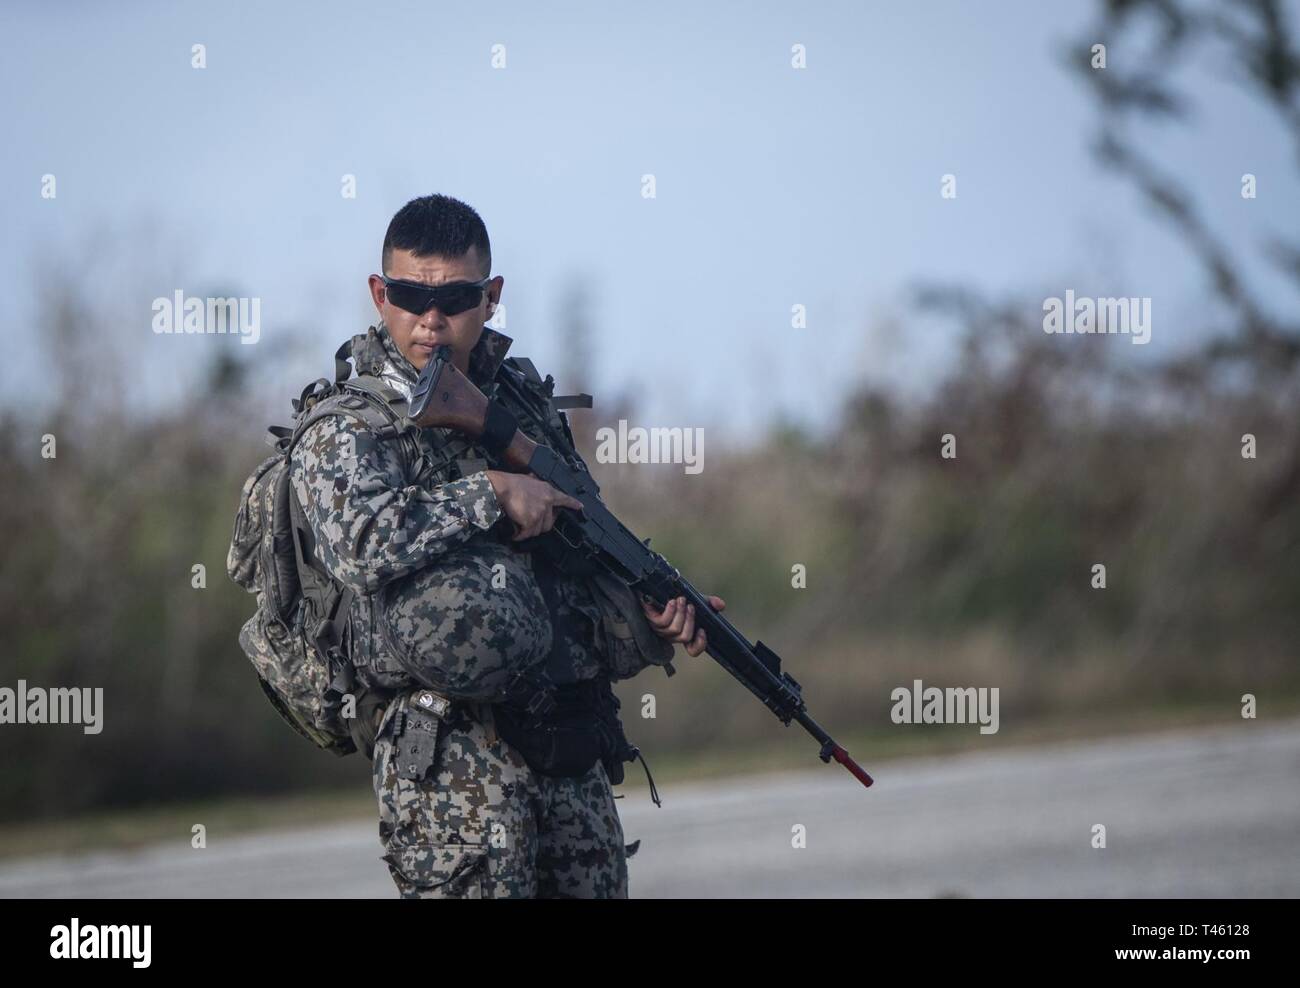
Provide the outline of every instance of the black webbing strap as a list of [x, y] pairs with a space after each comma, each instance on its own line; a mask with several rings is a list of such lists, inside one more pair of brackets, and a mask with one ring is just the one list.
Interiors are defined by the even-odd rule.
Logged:
[[358, 751], [362, 752], [365, 757], [372, 758], [382, 716], [393, 697], [393, 693], [367, 688], [361, 688], [357, 699], [355, 712], [356, 716], [350, 719], [347, 725], [349, 733]]
[[503, 405], [496, 401], [489, 401], [483, 431], [478, 443], [490, 454], [498, 455], [504, 451], [518, 430], [518, 421]]
[[352, 368], [348, 362], [351, 352], [352, 341], [349, 339], [340, 346], [334, 355], [335, 365], [335, 383], [341, 383], [350, 377]]
[[647, 779], [651, 797], [656, 807], [661, 808], [662, 804], [647, 764], [639, 749], [633, 746], [632, 750], [637, 758], [641, 763]]
[[335, 611], [330, 621], [331, 644], [337, 646], [342, 643], [350, 618], [350, 609], [356, 595], [354, 589], [344, 585], [336, 603]]
[[575, 408], [593, 408], [593, 396], [585, 392], [569, 395], [560, 395], [552, 397], [552, 403], [557, 410], [565, 410]]

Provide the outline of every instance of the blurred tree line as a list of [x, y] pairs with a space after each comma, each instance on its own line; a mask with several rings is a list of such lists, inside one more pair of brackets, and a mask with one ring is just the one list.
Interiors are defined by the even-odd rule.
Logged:
[[[595, 466], [594, 428], [635, 414], [628, 400], [572, 416], [611, 506], [704, 589], [727, 597], [734, 620], [783, 654], [820, 720], [839, 734], [887, 727], [890, 689], [921, 677], [927, 684], [1000, 686], [1004, 720], [1208, 701], [1233, 711], [1242, 692], [1283, 699], [1300, 694], [1300, 503], [1300, 320], [1272, 313], [1249, 291], [1245, 259], [1229, 252], [1177, 181], [1141, 153], [1143, 120], [1189, 115], [1171, 74], [1196, 46], [1215, 45], [1300, 149], [1299, 61], [1281, 6], [1263, 0], [1209, 5], [1111, 0], [1068, 56], [1097, 94], [1102, 123], [1097, 152], [1185, 237], [1216, 300], [1204, 344], [1167, 362], [1133, 365], [1112, 339], [1044, 335], [1038, 297], [991, 299], [951, 285], [919, 288], [917, 308], [946, 313], [962, 327], [959, 368], [928, 396], [906, 401], [884, 388], [862, 386], [824, 437], [783, 427], [747, 453], [711, 450], [709, 471], [685, 477], [679, 467]], [[54, 292], [42, 304], [41, 333], [60, 400], [49, 418], [18, 406], [0, 412], [0, 468], [7, 480], [0, 521], [11, 534], [0, 567], [0, 604], [6, 614], [1, 685], [104, 687], [104, 733], [87, 737], [76, 727], [3, 727], [6, 757], [0, 777], [0, 812], [7, 819], [64, 816], [78, 809], [364, 783], [369, 766], [317, 752], [281, 724], [262, 696], [235, 638], [253, 600], [226, 579], [223, 563], [241, 482], [264, 453], [260, 428], [287, 419], [288, 397], [305, 381], [260, 377], [239, 359], [218, 355], [191, 403], [144, 416], [129, 409], [129, 371], [101, 365], [81, 341], [106, 317], [84, 300]], [[678, 655], [679, 679], [651, 671], [621, 687], [630, 734], [649, 754], [771, 739], [771, 716], [707, 660]], [[588, 389], [586, 303], [576, 295], [564, 314], [573, 344], [563, 388]], [[1084, 53], [1095, 38], [1151, 44], [1144, 57], [1093, 71]], [[1300, 244], [1272, 241], [1263, 256], [1300, 286]], [[657, 694], [656, 720], [637, 717], [643, 692]], [[957, 436], [957, 458], [940, 458], [940, 436]], [[40, 458], [42, 434], [57, 436], [57, 458]], [[1107, 565], [1107, 589], [1092, 589], [1093, 564]], [[1242, 458], [1244, 434], [1256, 436], [1257, 458]], [[807, 589], [792, 588], [793, 566], [806, 567]], [[192, 587], [192, 566], [206, 566], [206, 588]]]

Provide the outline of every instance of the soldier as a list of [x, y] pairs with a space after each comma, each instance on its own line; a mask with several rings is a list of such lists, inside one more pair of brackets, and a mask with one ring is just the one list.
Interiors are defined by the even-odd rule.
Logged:
[[[660, 611], [600, 574], [561, 574], [541, 552], [518, 551], [517, 544], [551, 530], [558, 512], [582, 506], [538, 478], [490, 469], [485, 453], [464, 437], [436, 428], [398, 436], [376, 434], [357, 419], [331, 415], [310, 426], [292, 453], [290, 481], [312, 532], [317, 563], [355, 593], [349, 617], [349, 652], [360, 686], [379, 702], [359, 707], [374, 719], [373, 774], [385, 860], [402, 897], [627, 897], [627, 852], [611, 786], [623, 780], [622, 764], [638, 755], [623, 735], [611, 684], [651, 665], [670, 666], [674, 642], [698, 656], [708, 644], [683, 599]], [[505, 359], [511, 339], [485, 326], [500, 300], [504, 278], [491, 276], [490, 243], [477, 212], [449, 196], [414, 199], [395, 215], [384, 238], [381, 275], [370, 275], [369, 288], [381, 322], [350, 343], [356, 373], [375, 375], [404, 400], [437, 345], [450, 345], [455, 365], [488, 395], [510, 404], [525, 432], [547, 444], [573, 439], [529, 362]]]

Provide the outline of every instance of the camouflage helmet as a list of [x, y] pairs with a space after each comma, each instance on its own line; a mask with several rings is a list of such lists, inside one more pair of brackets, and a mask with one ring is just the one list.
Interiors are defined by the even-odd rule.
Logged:
[[456, 699], [484, 702], [500, 701], [515, 674], [545, 661], [552, 646], [552, 630], [547, 608], [526, 555], [487, 535], [441, 554], [435, 562], [386, 588], [379, 610], [387, 642], [400, 662], [418, 683]]

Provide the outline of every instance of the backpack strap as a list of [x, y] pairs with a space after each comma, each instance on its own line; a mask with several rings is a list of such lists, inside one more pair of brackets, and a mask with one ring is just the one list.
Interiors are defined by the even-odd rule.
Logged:
[[566, 410], [574, 408], [593, 408], [593, 398], [591, 394], [585, 393], [578, 393], [570, 395], [558, 395], [553, 397], [552, 401], [555, 407], [560, 410]]
[[593, 399], [589, 393], [578, 393], [567, 395], [554, 395], [554, 378], [548, 374], [544, 380], [529, 357], [516, 357], [506, 359], [505, 364], [520, 373], [528, 384], [541, 391], [559, 411], [574, 408], [593, 408]]
[[335, 384], [341, 383], [350, 377], [352, 369], [348, 361], [352, 352], [352, 340], [348, 339], [341, 344], [334, 355], [335, 367]]
[[405, 418], [405, 401], [400, 394], [378, 379], [363, 376], [343, 382], [326, 391], [317, 392], [295, 425], [289, 442], [284, 452], [288, 453], [309, 427], [324, 418], [335, 415], [343, 415], [353, 419], [382, 438], [390, 438], [409, 430], [412, 426]]
[[[549, 376], [539, 384], [536, 369], [529, 373], [532, 363], [526, 358], [508, 358], [502, 365], [502, 371], [497, 380], [503, 391], [523, 413], [536, 424], [554, 451], [575, 466], [581, 463], [576, 447], [576, 442], [566, 416], [559, 412], [560, 404], [552, 395], [554, 380]], [[562, 398], [586, 399], [585, 404], [572, 407], [590, 407], [590, 395], [562, 396]]]
[[539, 386], [544, 386], [544, 382], [531, 359], [526, 357], [510, 357], [504, 363], [519, 371], [529, 382]]
[[406, 419], [408, 404], [407, 398], [380, 378], [371, 375], [363, 374], [342, 382], [341, 386], [344, 390], [356, 392], [373, 400], [377, 407], [389, 414], [389, 424], [399, 431], [408, 431], [416, 427]]

